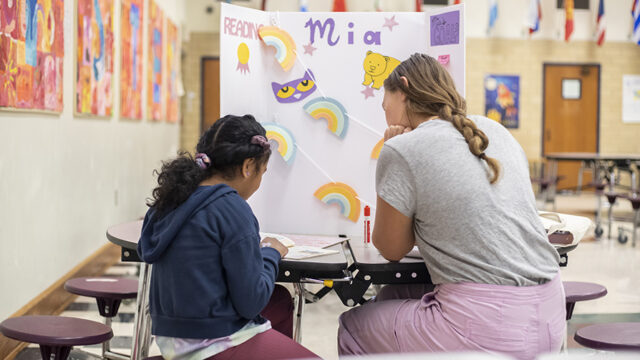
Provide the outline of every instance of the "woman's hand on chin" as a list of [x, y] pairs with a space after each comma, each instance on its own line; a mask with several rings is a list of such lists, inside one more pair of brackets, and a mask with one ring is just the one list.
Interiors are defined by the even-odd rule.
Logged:
[[384, 136], [384, 141], [386, 141], [398, 135], [404, 134], [409, 132], [413, 130], [412, 128], [398, 125], [393, 125], [388, 127], [385, 131]]

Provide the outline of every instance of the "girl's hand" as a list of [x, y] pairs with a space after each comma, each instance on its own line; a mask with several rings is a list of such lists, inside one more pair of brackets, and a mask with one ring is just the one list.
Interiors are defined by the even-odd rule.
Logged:
[[384, 137], [384, 141], [386, 141], [398, 135], [399, 135], [410, 132], [413, 128], [396, 125], [392, 125], [385, 130]]
[[281, 258], [284, 258], [288, 252], [288, 248], [276, 239], [271, 237], [266, 237], [260, 242], [261, 247], [269, 247], [273, 248], [279, 252], [281, 256]]

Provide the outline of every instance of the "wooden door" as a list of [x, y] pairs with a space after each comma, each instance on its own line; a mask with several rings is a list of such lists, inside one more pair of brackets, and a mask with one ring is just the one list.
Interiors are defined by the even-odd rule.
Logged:
[[219, 57], [202, 57], [201, 92], [201, 133], [210, 127], [214, 122], [220, 118], [220, 72]]
[[[592, 64], [579, 65], [549, 64], [544, 64], [544, 80], [543, 129], [542, 150], [543, 154], [561, 152], [598, 152], [599, 120], [599, 90], [600, 66]], [[571, 189], [577, 187], [580, 162], [563, 162], [558, 163], [558, 175], [565, 176], [558, 184], [558, 189]], [[586, 171], [582, 184], [588, 184], [591, 180], [591, 173]]]

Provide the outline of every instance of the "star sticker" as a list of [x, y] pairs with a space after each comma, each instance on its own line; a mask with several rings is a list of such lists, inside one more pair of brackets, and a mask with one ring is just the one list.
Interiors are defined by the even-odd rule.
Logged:
[[365, 89], [360, 92], [365, 95], [365, 100], [370, 97], [374, 97], [374, 89], [371, 87], [365, 86]]
[[308, 54], [312, 56], [314, 51], [318, 48], [314, 47], [310, 42], [308, 45], [303, 45], [304, 49], [304, 54]]
[[384, 23], [383, 27], [388, 27], [390, 31], [392, 31], [394, 26], [399, 25], [399, 23], [395, 21], [395, 15], [390, 18], [385, 18], [385, 25]]

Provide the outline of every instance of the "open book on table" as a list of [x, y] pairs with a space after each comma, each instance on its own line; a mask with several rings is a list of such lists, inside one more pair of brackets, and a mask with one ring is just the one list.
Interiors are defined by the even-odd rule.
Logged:
[[347, 238], [343, 238], [330, 236], [314, 235], [295, 235], [289, 234], [285, 235], [279, 234], [260, 232], [260, 238], [271, 237], [276, 239], [289, 248], [289, 253], [284, 257], [287, 259], [299, 260], [319, 256], [338, 253], [338, 250], [327, 249], [325, 248], [347, 240]]

